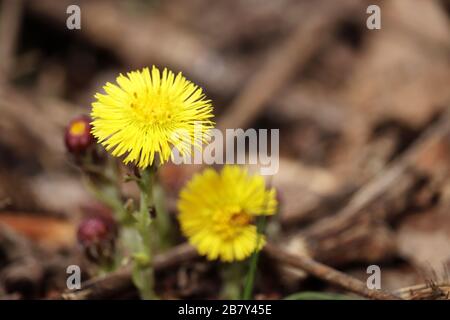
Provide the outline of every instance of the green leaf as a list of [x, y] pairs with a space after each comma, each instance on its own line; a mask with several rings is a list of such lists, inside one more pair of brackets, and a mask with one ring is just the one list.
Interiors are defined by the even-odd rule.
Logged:
[[340, 294], [331, 293], [327, 293], [310, 291], [304, 291], [306, 292], [301, 292], [292, 294], [284, 298], [284, 300], [348, 300], [357, 299], [353, 297]]

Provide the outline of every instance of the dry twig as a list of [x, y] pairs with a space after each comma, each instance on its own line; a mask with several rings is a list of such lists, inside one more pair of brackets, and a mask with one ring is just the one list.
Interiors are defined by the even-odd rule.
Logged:
[[[69, 291], [62, 294], [62, 299], [75, 300], [98, 299], [106, 299], [120, 296], [135, 290], [135, 289], [132, 283], [130, 270], [126, 268], [117, 271], [101, 278], [94, 278], [82, 284], [82, 289], [75, 291]], [[192, 259], [198, 256], [196, 250], [188, 244], [181, 244], [167, 252], [156, 256], [154, 262], [154, 269], [156, 271], [175, 266]]]
[[435, 300], [442, 299], [446, 300], [450, 299], [450, 284], [447, 282], [443, 282], [437, 283], [431, 282], [429, 283], [421, 284], [408, 287], [397, 290], [395, 293], [404, 299], [413, 300], [425, 300], [430, 299]]
[[276, 260], [301, 269], [314, 276], [325, 281], [367, 298], [379, 300], [395, 300], [399, 299], [397, 296], [381, 290], [371, 290], [361, 281], [316, 261], [305, 256], [295, 255], [288, 253], [276, 246], [269, 243], [264, 247], [264, 252], [270, 257]]

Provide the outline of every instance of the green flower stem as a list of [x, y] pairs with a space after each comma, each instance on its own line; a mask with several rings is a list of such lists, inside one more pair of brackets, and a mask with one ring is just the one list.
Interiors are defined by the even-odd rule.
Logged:
[[248, 300], [252, 299], [253, 295], [254, 282], [256, 276], [260, 250], [258, 250], [260, 245], [260, 241], [262, 241], [262, 235], [265, 229], [266, 217], [265, 216], [258, 218], [257, 229], [258, 232], [256, 250], [252, 255], [250, 259], [250, 264], [248, 272], [246, 277], [244, 289], [241, 299]]
[[154, 205], [153, 200], [153, 190], [155, 173], [154, 168], [151, 167], [141, 171], [141, 178], [137, 181], [140, 191], [140, 208], [135, 214], [135, 219], [134, 228], [137, 234], [133, 237], [135, 241], [133, 245], [133, 272], [132, 277], [134, 283], [139, 290], [142, 299], [155, 299], [157, 298], [154, 292], [154, 274], [152, 256], [152, 246], [151, 231], [152, 217], [150, 213]]

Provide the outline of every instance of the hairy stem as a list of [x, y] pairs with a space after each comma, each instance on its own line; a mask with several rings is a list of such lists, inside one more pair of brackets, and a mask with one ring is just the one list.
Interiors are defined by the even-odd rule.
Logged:
[[152, 251], [151, 231], [152, 217], [151, 212], [154, 206], [153, 199], [153, 192], [154, 178], [155, 174], [154, 169], [151, 167], [141, 171], [141, 176], [138, 181], [138, 185], [140, 190], [140, 208], [135, 214], [136, 221], [135, 219], [134, 229], [137, 233], [134, 240], [135, 241], [133, 255], [133, 272], [132, 277], [134, 283], [139, 290], [142, 299], [155, 299], [157, 298], [154, 292], [154, 276]]

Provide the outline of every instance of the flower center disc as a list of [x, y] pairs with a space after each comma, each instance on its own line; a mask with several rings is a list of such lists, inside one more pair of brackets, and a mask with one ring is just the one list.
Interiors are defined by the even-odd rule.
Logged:
[[133, 99], [130, 105], [132, 109], [135, 113], [139, 120], [140, 120], [146, 124], [155, 125], [166, 125], [171, 122], [173, 118], [171, 110], [172, 110], [174, 102], [167, 97], [160, 95], [152, 95], [146, 92], [139, 98], [137, 93], [133, 94]]
[[223, 239], [232, 239], [246, 228], [253, 220], [252, 216], [245, 212], [240, 210], [225, 210], [225, 212], [218, 212], [213, 219], [214, 226], [213, 227], [215, 232], [219, 234]]

